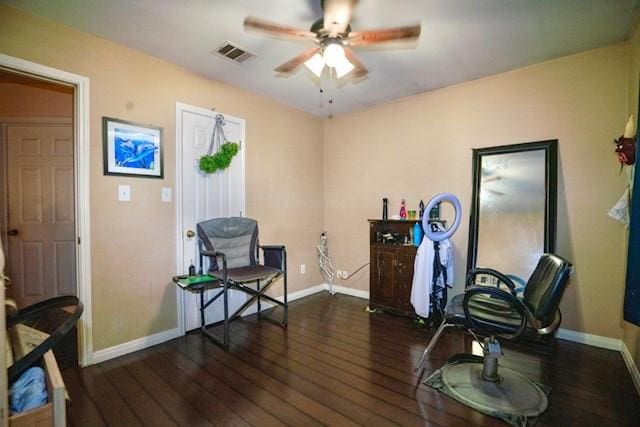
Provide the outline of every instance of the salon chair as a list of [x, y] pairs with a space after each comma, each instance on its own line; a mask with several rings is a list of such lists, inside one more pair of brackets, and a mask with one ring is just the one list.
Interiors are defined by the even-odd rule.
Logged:
[[[286, 328], [287, 322], [288, 301], [286, 248], [281, 245], [264, 246], [259, 244], [257, 223], [254, 219], [239, 217], [212, 219], [198, 223], [197, 228], [201, 274], [204, 265], [203, 258], [209, 258], [208, 274], [219, 281], [220, 291], [205, 303], [201, 293], [201, 331], [224, 349], [229, 349], [229, 323], [252, 304], [256, 303], [258, 319], [265, 320]], [[204, 322], [204, 309], [219, 297], [223, 297], [223, 335], [221, 339], [209, 332]], [[248, 295], [248, 299], [232, 313], [229, 313], [228, 290], [241, 291]], [[283, 302], [266, 294], [267, 290], [281, 277], [283, 281], [284, 293]], [[262, 313], [262, 301], [283, 309], [281, 321]], [[263, 252], [263, 262], [260, 263], [260, 252]]]
[[[444, 365], [442, 379], [450, 395], [472, 407], [483, 408], [510, 413], [526, 408], [530, 411], [540, 413], [546, 409], [547, 401], [546, 396], [537, 384], [518, 373], [506, 368], [498, 368], [498, 360], [502, 353], [498, 338], [510, 340], [519, 338], [528, 328], [538, 335], [549, 335], [557, 330], [561, 321], [559, 304], [573, 267], [571, 263], [554, 254], [543, 254], [526, 284], [522, 299], [516, 295], [516, 286], [510, 278], [496, 270], [484, 268], [473, 269], [468, 273], [465, 292], [452, 298], [445, 310], [443, 320], [424, 352], [416, 368], [420, 369], [437, 343], [444, 330], [450, 327], [464, 327], [476, 338], [482, 337], [480, 344], [483, 350], [482, 364], [468, 357], [466, 362]], [[495, 286], [475, 285], [477, 275], [488, 275], [498, 280]]]

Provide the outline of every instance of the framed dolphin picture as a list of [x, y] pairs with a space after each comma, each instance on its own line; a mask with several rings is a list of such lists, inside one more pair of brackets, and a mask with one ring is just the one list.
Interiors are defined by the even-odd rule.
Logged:
[[163, 179], [163, 161], [162, 128], [148, 125], [143, 125], [107, 117], [103, 117], [103, 141], [104, 175], [114, 175], [133, 176]]

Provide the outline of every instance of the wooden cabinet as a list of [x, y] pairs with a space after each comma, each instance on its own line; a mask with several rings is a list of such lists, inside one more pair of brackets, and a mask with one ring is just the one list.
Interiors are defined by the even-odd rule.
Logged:
[[[404, 245], [405, 236], [410, 243], [411, 230], [416, 221], [395, 221], [369, 220], [370, 226], [370, 261], [371, 265], [370, 284], [370, 307], [379, 308], [399, 314], [414, 316], [414, 312], [410, 300], [416, 252], [417, 248], [411, 245]], [[393, 242], [385, 241], [383, 235], [394, 236]]]

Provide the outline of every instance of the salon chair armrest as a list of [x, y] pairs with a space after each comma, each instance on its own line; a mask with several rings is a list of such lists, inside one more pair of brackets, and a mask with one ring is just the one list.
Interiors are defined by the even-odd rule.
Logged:
[[508, 292], [496, 287], [484, 286], [471, 286], [464, 293], [463, 306], [467, 326], [472, 330], [484, 335], [498, 336], [508, 339], [514, 339], [521, 335], [526, 329], [528, 316], [528, 309], [520, 299]]
[[466, 288], [469, 288], [476, 285], [473, 281], [477, 275], [482, 274], [491, 276], [497, 278], [499, 282], [498, 285], [501, 282], [505, 284], [509, 289], [510, 293], [514, 296], [516, 295], [516, 287], [512, 280], [508, 277], [502, 273], [496, 270], [488, 268], [476, 268], [471, 270], [467, 273]]

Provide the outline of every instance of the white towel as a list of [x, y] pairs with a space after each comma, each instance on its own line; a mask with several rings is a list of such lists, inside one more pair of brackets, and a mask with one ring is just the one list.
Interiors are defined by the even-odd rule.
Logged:
[[[425, 236], [421, 244], [418, 249], [414, 264], [414, 273], [411, 296], [411, 302], [417, 315], [424, 317], [429, 317], [430, 313], [430, 297], [432, 292], [433, 272], [433, 264], [435, 255], [434, 242], [429, 239]], [[452, 247], [449, 239], [440, 241], [440, 262], [446, 268], [447, 274], [447, 285], [453, 284], [453, 258]], [[438, 286], [444, 286], [444, 280], [441, 274], [438, 280]]]
[[628, 229], [630, 221], [629, 208], [629, 189], [627, 188], [623, 194], [613, 207], [608, 213], [610, 217], [617, 220], [623, 224]]

